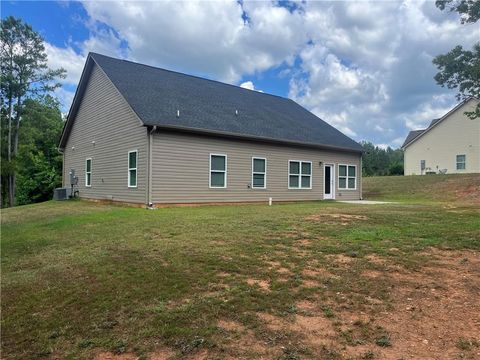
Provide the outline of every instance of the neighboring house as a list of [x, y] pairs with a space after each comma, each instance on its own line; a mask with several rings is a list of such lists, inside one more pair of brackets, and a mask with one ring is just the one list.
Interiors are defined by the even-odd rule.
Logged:
[[411, 131], [408, 135], [402, 147], [404, 151], [404, 175], [422, 175], [430, 173], [480, 173], [480, 117], [473, 120], [466, 116], [465, 112], [473, 111], [480, 100], [473, 98], [469, 98], [459, 104], [442, 117], [431, 121], [427, 129]]
[[63, 186], [70, 187], [70, 173], [73, 169], [78, 177], [77, 189], [80, 197], [146, 204], [216, 202], [275, 201], [333, 199], [361, 199], [361, 164], [362, 147], [357, 143], [291, 100], [230, 85], [92, 53], [88, 57], [63, 132], [59, 147], [64, 154], [63, 171]]

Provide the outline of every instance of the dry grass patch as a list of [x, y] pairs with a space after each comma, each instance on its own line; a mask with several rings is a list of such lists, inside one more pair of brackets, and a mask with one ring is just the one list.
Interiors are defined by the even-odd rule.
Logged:
[[260, 279], [256, 279], [250, 278], [248, 279], [247, 280], [247, 284], [251, 286], [257, 286], [264, 291], [270, 292], [270, 282], [266, 280]]
[[[401, 273], [390, 274], [393, 286], [392, 297], [396, 299], [394, 309], [383, 314], [376, 321], [386, 328], [392, 336], [392, 348], [382, 350], [386, 356], [394, 356], [408, 358], [454, 358], [458, 356], [459, 350], [456, 344], [460, 338], [475, 339], [480, 340], [480, 277], [480, 253], [471, 251], [449, 251], [433, 249], [423, 254], [436, 258], [434, 262], [417, 272]], [[480, 350], [471, 348], [470, 355], [474, 358], [480, 356]]]
[[310, 221], [323, 223], [328, 225], [332, 225], [339, 224], [345, 226], [349, 225], [351, 222], [358, 221], [363, 221], [368, 220], [368, 217], [363, 215], [348, 214], [326, 213], [319, 214], [314, 214], [309, 216], [304, 219]]
[[245, 330], [245, 327], [240, 323], [236, 321], [232, 320], [220, 320], [217, 325], [219, 327], [228, 331], [240, 332]]
[[[94, 356], [94, 360], [137, 360], [138, 358], [139, 357], [134, 354], [130, 353], [119, 354], [115, 354], [111, 352], [101, 352]], [[169, 358], [164, 358], [167, 359]]]
[[376, 270], [365, 270], [362, 272], [362, 276], [373, 279], [379, 278], [385, 276], [384, 272], [383, 272]]
[[329, 260], [332, 262], [343, 265], [352, 263], [355, 259], [356, 258], [342, 254], [331, 254], [333, 255], [328, 255], [326, 256], [328, 260]]

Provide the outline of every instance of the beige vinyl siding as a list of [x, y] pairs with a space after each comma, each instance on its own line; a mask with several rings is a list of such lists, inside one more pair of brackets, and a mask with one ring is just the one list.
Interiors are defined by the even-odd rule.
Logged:
[[[146, 203], [147, 147], [147, 130], [100, 68], [95, 64], [93, 69], [71, 130], [64, 152], [64, 185], [69, 187], [69, 171], [73, 168], [79, 178], [78, 185], [80, 197], [140, 203]], [[128, 187], [128, 152], [132, 150], [138, 150], [137, 179], [137, 188]], [[87, 158], [92, 158], [92, 180], [91, 187], [85, 187], [85, 163]]]
[[[275, 201], [304, 200], [323, 200], [323, 163], [320, 167], [319, 162], [335, 164], [336, 184], [336, 200], [359, 199], [361, 186], [357, 183], [357, 190], [338, 190], [338, 163], [356, 165], [360, 170], [360, 154], [263, 143], [230, 139], [225, 139], [191, 134], [167, 132], [154, 133], [152, 148], [152, 202], [158, 203], [221, 202], [244, 201], [267, 201], [270, 196]], [[312, 189], [288, 189], [288, 160], [312, 161]], [[209, 164], [210, 154], [227, 154], [227, 188], [209, 188]], [[267, 158], [266, 189], [252, 189], [247, 187], [252, 181], [252, 157]], [[361, 181], [360, 174], [357, 175], [357, 182]]]
[[[425, 160], [427, 168], [437, 172], [440, 169], [447, 169], [447, 174], [456, 173], [480, 173], [480, 123], [479, 119], [472, 120], [467, 117], [464, 112], [473, 110], [478, 101], [471, 99], [426, 133], [415, 141], [405, 149], [404, 154], [405, 175], [421, 175], [421, 169], [420, 164], [421, 160]], [[465, 170], [456, 170], [456, 155], [466, 155], [466, 166]]]

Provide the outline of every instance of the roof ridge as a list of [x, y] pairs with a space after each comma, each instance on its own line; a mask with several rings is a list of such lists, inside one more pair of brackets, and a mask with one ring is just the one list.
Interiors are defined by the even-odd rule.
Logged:
[[233, 87], [239, 89], [243, 91], [253, 91], [257, 93], [262, 95], [266, 95], [276, 97], [285, 100], [293, 100], [289, 98], [261, 91], [253, 90], [241, 87], [241, 86], [231, 84], [216, 80], [203, 77], [197, 75], [193, 75], [173, 70], [163, 68], [126, 59], [121, 59], [106, 55], [93, 52], [89, 52], [90, 55], [100, 56], [104, 57], [118, 61], [122, 61], [141, 66], [148, 67], [154, 69], [168, 72], [185, 76], [208, 81], [224, 85]]

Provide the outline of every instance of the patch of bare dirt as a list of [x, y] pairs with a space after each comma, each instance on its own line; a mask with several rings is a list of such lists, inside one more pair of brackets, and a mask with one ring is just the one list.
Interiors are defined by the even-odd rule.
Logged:
[[278, 261], [266, 261], [265, 264], [267, 265], [268, 269], [272, 270], [272, 269], [276, 268], [281, 267], [281, 263]]
[[245, 327], [240, 323], [236, 321], [230, 320], [220, 320], [217, 324], [217, 326], [228, 331], [244, 331], [245, 329]]
[[314, 316], [305, 316], [297, 314], [295, 317], [295, 322], [291, 324], [290, 329], [300, 334], [304, 337], [304, 341], [307, 346], [314, 348], [330, 343], [330, 340], [336, 337], [336, 332], [330, 320], [320, 315]]
[[348, 264], [355, 260], [353, 259], [355, 258], [345, 255], [341, 254], [338, 254], [334, 255], [327, 255], [326, 257], [330, 260], [336, 263], [341, 264]]
[[295, 305], [298, 310], [306, 312], [313, 312], [316, 310], [317, 306], [317, 304], [316, 303], [309, 300], [301, 300], [303, 301], [298, 301]]
[[377, 265], [384, 265], [387, 263], [387, 259], [386, 259], [374, 254], [371, 254], [366, 256], [366, 259], [370, 262]]
[[312, 241], [308, 239], [303, 239], [295, 241], [295, 246], [305, 247], [309, 247], [312, 243]]
[[432, 186], [431, 193], [440, 194], [453, 194], [454, 199], [465, 203], [478, 204], [480, 205], [480, 175], [476, 174], [472, 174], [469, 176], [463, 176], [460, 178], [457, 177], [449, 179], [446, 181], [440, 182]]
[[388, 357], [420, 358], [424, 359], [457, 358], [460, 353], [468, 354], [467, 358], [480, 358], [480, 348], [474, 348], [468, 353], [458, 348], [458, 342], [462, 339], [473, 339], [480, 342], [480, 253], [473, 251], [454, 251], [431, 249], [424, 254], [435, 260], [431, 264], [416, 272], [390, 274], [393, 284], [392, 297], [396, 299], [394, 309], [384, 313], [377, 319], [377, 323], [384, 327], [391, 335], [392, 341], [392, 347], [383, 349], [381, 353]]
[[[303, 342], [308, 346], [314, 348], [327, 344], [330, 340], [336, 336], [336, 333], [330, 320], [321, 315], [306, 316], [301, 314], [295, 314], [292, 321], [292, 317], [284, 318], [279, 317], [266, 313], [256, 313], [265, 324], [267, 328], [273, 331], [295, 332], [303, 338]], [[303, 307], [311, 311], [315, 308], [315, 304], [310, 302], [297, 302], [297, 306]]]
[[270, 291], [270, 282], [266, 280], [260, 279], [254, 279], [251, 278], [247, 279], [247, 284], [251, 286], [255, 286], [255, 285], [259, 287], [263, 290], [266, 291]]
[[100, 352], [93, 358], [96, 360], [135, 360], [139, 357], [134, 354], [129, 353], [119, 354], [115, 354], [111, 352]]
[[365, 221], [369, 218], [363, 215], [343, 214], [327, 213], [323, 213], [321, 214], [314, 214], [309, 216], [305, 218], [305, 220], [325, 223], [326, 224], [336, 224], [347, 225], [354, 221]]
[[383, 276], [385, 276], [383, 272], [375, 270], [366, 270], [362, 272], [362, 276], [364, 276], [368, 278], [373, 278], [371, 279], [379, 278]]
[[227, 272], [219, 272], [218, 274], [217, 272], [217, 276], [221, 278], [226, 278], [231, 276], [233, 275]]
[[292, 274], [291, 270], [285, 267], [280, 267], [276, 269], [277, 272], [282, 275], [292, 275]]
[[[360, 308], [352, 307], [348, 300], [350, 296], [346, 294], [342, 303], [334, 302], [329, 304], [333, 309], [334, 317], [327, 317], [320, 305], [326, 303], [324, 298], [318, 305], [315, 299], [296, 301], [297, 314], [281, 317], [264, 312], [256, 313], [267, 329], [279, 334], [291, 333], [298, 337], [298, 341], [312, 352], [314, 358], [323, 358], [330, 352], [340, 359], [357, 359], [364, 358], [387, 359], [454, 359], [458, 358], [473, 359], [480, 359], [480, 260], [480, 251], [452, 251], [431, 249], [422, 254], [430, 259], [425, 266], [414, 271], [390, 263], [388, 258], [373, 257], [368, 259], [382, 265], [385, 271], [373, 270], [365, 270], [361, 275], [373, 283], [380, 277], [391, 285], [387, 289], [390, 300], [387, 304], [372, 293], [364, 297], [365, 301]], [[231, 358], [249, 358], [246, 352], [241, 353], [240, 346], [249, 346], [251, 358], [270, 358], [277, 347], [259, 340], [248, 330], [242, 329], [240, 338], [236, 338], [232, 344], [236, 355]], [[320, 285], [314, 279], [323, 275], [323, 268], [307, 267], [302, 275], [315, 286]], [[382, 347], [376, 344], [377, 337], [385, 333], [390, 342], [390, 346]], [[349, 263], [355, 259], [343, 255], [333, 255], [334, 261], [342, 263]], [[354, 340], [365, 338], [361, 342], [347, 341], [345, 335], [351, 333]], [[236, 328], [236, 324], [226, 324], [222, 327]], [[343, 294], [337, 291], [337, 297]]]
[[175, 353], [171, 350], [167, 348], [161, 348], [163, 349], [158, 349], [154, 352], [149, 354], [148, 358], [151, 360], [165, 360], [172, 359], [175, 355]]
[[312, 268], [314, 267], [305, 267], [302, 272], [302, 276], [306, 278], [312, 278], [316, 279], [316, 278], [320, 277], [324, 278], [333, 277], [333, 274], [332, 274], [324, 268], [318, 267]]
[[305, 279], [307, 280], [302, 280], [302, 284], [307, 288], [314, 288], [319, 286], [321, 284], [318, 281], [309, 279]]

